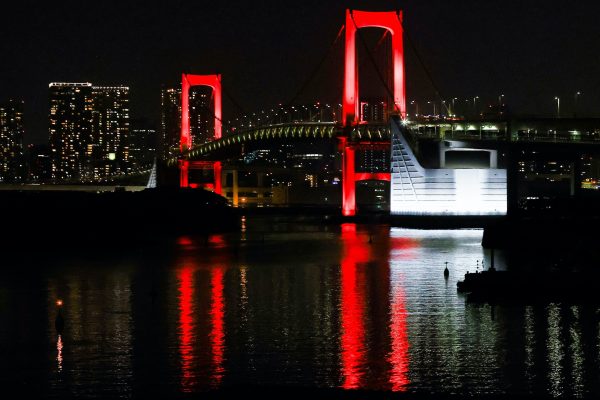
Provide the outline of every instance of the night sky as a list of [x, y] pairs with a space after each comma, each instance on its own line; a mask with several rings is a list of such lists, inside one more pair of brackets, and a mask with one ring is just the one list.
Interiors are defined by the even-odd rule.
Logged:
[[[182, 72], [207, 73], [222, 72], [224, 88], [245, 112], [252, 112], [291, 100], [325, 54], [331, 54], [296, 102], [337, 101], [341, 98], [342, 62], [342, 42], [327, 52], [344, 20], [344, 8], [381, 10], [402, 8], [405, 13], [405, 27], [441, 94], [446, 98], [480, 96], [485, 104], [497, 101], [498, 94], [505, 94], [510, 108], [517, 113], [551, 114], [555, 109], [554, 96], [561, 96], [561, 113], [572, 114], [575, 91], [581, 90], [579, 113], [600, 116], [600, 2], [586, 0], [574, 2], [513, 1], [449, 0], [363, 1], [314, 0], [244, 1], [197, 1], [169, 1], [158, 7], [151, 2], [99, 1], [17, 2], [9, 6], [3, 4], [0, 16], [0, 99], [21, 98], [26, 102], [27, 142], [44, 142], [47, 137], [47, 86], [52, 81], [89, 81], [97, 85], [125, 84], [131, 86], [132, 118], [144, 118], [158, 126], [161, 84], [176, 85]], [[407, 42], [407, 88], [409, 100], [417, 98], [422, 103], [435, 98], [432, 87]], [[226, 119], [235, 117], [240, 110], [226, 96], [224, 104]]]

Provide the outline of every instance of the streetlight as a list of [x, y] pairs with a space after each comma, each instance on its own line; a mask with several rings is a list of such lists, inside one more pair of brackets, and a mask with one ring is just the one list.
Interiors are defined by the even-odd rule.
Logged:
[[575, 98], [574, 113], [574, 117], [578, 116], [577, 115], [577, 112], [578, 98], [581, 94], [581, 92], [579, 91], [575, 93]]
[[436, 108], [435, 101], [431, 102], [433, 101], [428, 101], [427, 104], [432, 104], [433, 106], [433, 116], [437, 115], [436, 114]]
[[505, 95], [501, 94], [498, 99], [499, 99], [499, 106], [501, 107], [503, 105], [502, 100], [503, 97], [505, 97]]
[[418, 102], [417, 102], [413, 100], [412, 102], [411, 100], [411, 105], [415, 105], [416, 109], [415, 117], [418, 117], [419, 113], [419, 107]]
[[452, 98], [452, 114], [453, 116], [456, 115], [455, 106], [455, 100], [458, 100], [458, 98]]
[[557, 102], [557, 118], [560, 118], [560, 99], [557, 95], [555, 98], [555, 99]]
[[477, 115], [477, 111], [476, 104], [477, 99], [479, 99], [479, 96], [475, 96], [473, 99], [473, 106], [475, 115]]

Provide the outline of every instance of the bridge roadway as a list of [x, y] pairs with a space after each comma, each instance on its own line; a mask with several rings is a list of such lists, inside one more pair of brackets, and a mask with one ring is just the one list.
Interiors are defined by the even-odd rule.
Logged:
[[[335, 139], [341, 137], [350, 137], [352, 142], [366, 141], [371, 142], [390, 142], [390, 129], [389, 124], [381, 123], [355, 125], [349, 132], [344, 131], [343, 127], [335, 122], [295, 122], [291, 123], [276, 124], [256, 127], [226, 136], [220, 139], [197, 145], [182, 154], [182, 158], [193, 159], [200, 157], [208, 159], [211, 153], [229, 147], [237, 146], [246, 142], [266, 140], [323, 139]], [[170, 166], [176, 164], [179, 158], [172, 158], [167, 161]]]
[[[408, 122], [408, 126], [415, 139], [424, 139], [467, 141], [498, 141], [524, 144], [531, 143], [600, 145], [600, 119], [520, 119], [516, 120], [444, 120], [432, 121], [422, 120]], [[168, 159], [168, 165], [175, 165], [181, 159], [201, 159], [210, 160], [212, 154], [230, 148], [239, 147], [242, 143], [270, 140], [320, 139], [330, 139], [347, 138], [348, 143], [390, 143], [390, 125], [385, 123], [368, 123], [355, 125], [348, 129], [336, 122], [309, 122], [299, 121], [296, 122], [259, 126], [228, 135], [220, 139], [197, 145], [182, 153], [180, 157]]]
[[[297, 122], [262, 126], [229, 135], [194, 147], [181, 153], [180, 157], [169, 160], [169, 165], [179, 165], [181, 181], [181, 187], [189, 187], [188, 171], [195, 169], [212, 169], [214, 173], [214, 183], [204, 185], [222, 194], [222, 160], [230, 159], [239, 153], [244, 143], [271, 141], [275, 144], [279, 141], [289, 141], [301, 139], [315, 139], [336, 140], [342, 156], [342, 211], [345, 216], [355, 215], [355, 183], [362, 180], [392, 180], [389, 172], [382, 173], [356, 172], [355, 167], [355, 151], [362, 148], [383, 147], [390, 146], [392, 123], [398, 123], [404, 125], [401, 129], [412, 148], [416, 140], [425, 139], [470, 143], [478, 147], [477, 142], [487, 147], [505, 147], [515, 148], [519, 151], [524, 150], [550, 149], [565, 154], [570, 154], [576, 164], [580, 163], [582, 151], [599, 152], [600, 137], [600, 120], [592, 120], [592, 125], [586, 124], [585, 130], [572, 128], [564, 120], [479, 120], [475, 121], [455, 120], [421, 120], [413, 122], [400, 121], [398, 117], [393, 117], [389, 124], [375, 123], [361, 123], [345, 127], [335, 122]], [[513, 165], [516, 159], [511, 158], [509, 169], [517, 170]]]

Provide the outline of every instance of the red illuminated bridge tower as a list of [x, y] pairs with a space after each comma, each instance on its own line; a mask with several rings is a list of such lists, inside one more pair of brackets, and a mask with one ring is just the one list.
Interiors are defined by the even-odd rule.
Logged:
[[[393, 90], [393, 103], [394, 113], [400, 114], [403, 120], [406, 116], [405, 79], [403, 40], [402, 15], [401, 11], [378, 12], [347, 10], [346, 15], [345, 34], [345, 66], [342, 120], [345, 128], [358, 124], [359, 106], [359, 88], [358, 69], [356, 53], [356, 36], [358, 29], [370, 27], [382, 28], [388, 31], [392, 38], [393, 78], [394, 85]], [[355, 189], [355, 182], [359, 180], [391, 180], [390, 173], [371, 174], [367, 173], [355, 173], [355, 150], [361, 143], [350, 143], [348, 137], [340, 137], [340, 148], [343, 157], [342, 176], [343, 185], [342, 212], [344, 216], [353, 216], [356, 212]]]
[[[191, 87], [196, 86], [204, 86], [212, 88], [214, 93], [214, 139], [217, 140], [221, 138], [222, 134], [222, 99], [221, 74], [209, 75], [202, 75], [182, 74], [181, 122], [180, 151], [184, 152], [192, 147], [192, 140], [190, 131], [189, 108], [189, 92]], [[221, 161], [208, 162], [204, 161], [203, 162], [184, 160], [179, 160], [180, 176], [180, 187], [184, 188], [189, 186], [188, 178], [189, 170], [194, 169], [206, 169], [211, 168], [214, 172], [214, 184], [205, 186], [212, 186], [216, 194], [221, 194], [222, 190], [221, 181]]]

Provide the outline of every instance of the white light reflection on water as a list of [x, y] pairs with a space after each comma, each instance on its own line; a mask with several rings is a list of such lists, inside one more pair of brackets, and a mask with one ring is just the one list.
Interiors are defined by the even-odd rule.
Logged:
[[[49, 280], [43, 315], [19, 285], [7, 286], [7, 297], [21, 308], [0, 308], [1, 321], [21, 320], [30, 314], [48, 323], [43, 334], [44, 360], [52, 373], [38, 378], [39, 386], [81, 394], [95, 392], [125, 396], [156, 383], [163, 398], [176, 397], [182, 391], [198, 391], [238, 384], [273, 385], [332, 388], [339, 387], [441, 394], [543, 394], [577, 396], [598, 393], [599, 354], [598, 307], [556, 305], [496, 306], [469, 304], [456, 290], [456, 282], [483, 260], [490, 266], [490, 252], [481, 248], [482, 230], [429, 231], [390, 228], [384, 225], [293, 225], [271, 227], [259, 226], [248, 217], [248, 241], [240, 245], [240, 233], [222, 237], [188, 238], [170, 255], [144, 248], [149, 255], [125, 268], [115, 259], [104, 260], [96, 270], [84, 255], [77, 260], [78, 266]], [[55, 298], [65, 298], [66, 331], [58, 339], [54, 326]], [[32, 372], [17, 356], [8, 352], [11, 378]], [[154, 275], [159, 277], [154, 298], [147, 293]], [[502, 252], [496, 252], [496, 268], [506, 268]], [[446, 261], [451, 272], [448, 281], [442, 276]], [[10, 344], [6, 331], [0, 329], [1, 339]], [[14, 324], [17, 334], [28, 327]]]

